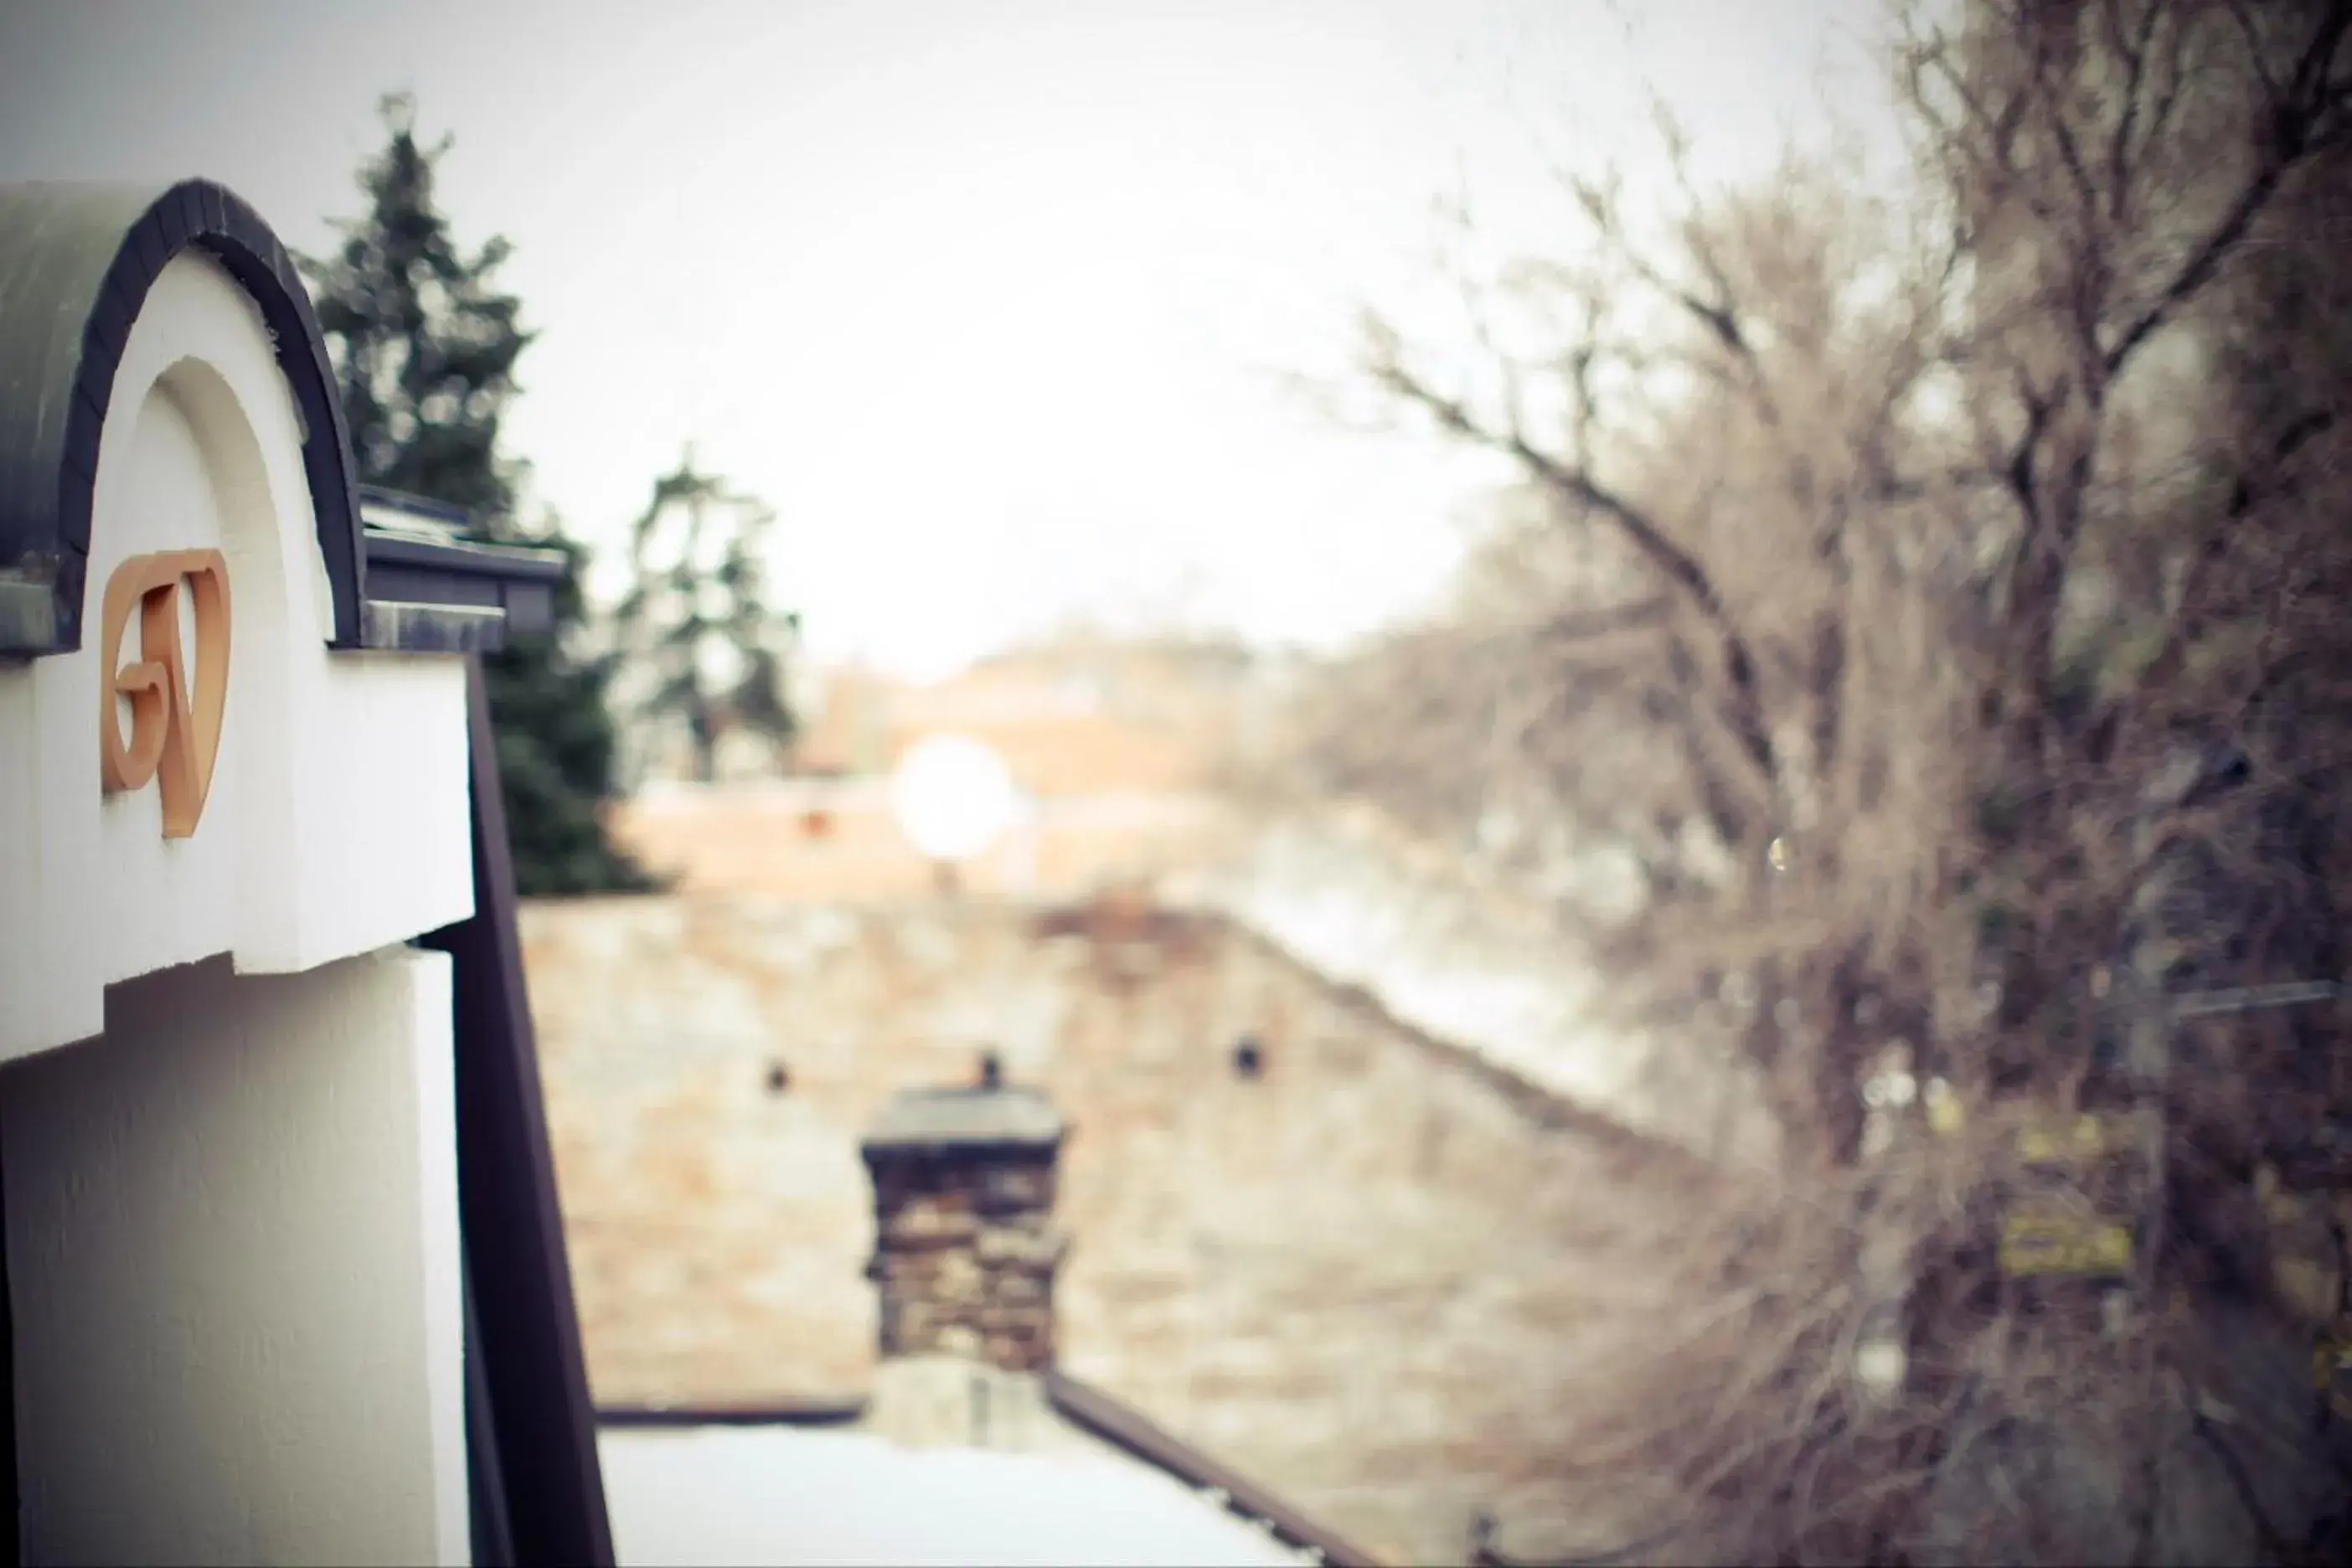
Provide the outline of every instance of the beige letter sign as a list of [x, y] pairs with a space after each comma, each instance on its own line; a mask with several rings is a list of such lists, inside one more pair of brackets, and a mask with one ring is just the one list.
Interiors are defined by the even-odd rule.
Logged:
[[[116, 570], [105, 592], [101, 651], [102, 785], [108, 794], [138, 789], [157, 779], [165, 838], [190, 837], [204, 808], [220, 742], [229, 658], [230, 618], [229, 584], [223, 552], [208, 549], [154, 553], [128, 559]], [[191, 595], [195, 642], [193, 682], [182, 642], [178, 603], [184, 579]], [[134, 606], [139, 612], [140, 658], [128, 665], [122, 663], [124, 638]], [[132, 703], [131, 736], [124, 742], [117, 703], [125, 697]]]

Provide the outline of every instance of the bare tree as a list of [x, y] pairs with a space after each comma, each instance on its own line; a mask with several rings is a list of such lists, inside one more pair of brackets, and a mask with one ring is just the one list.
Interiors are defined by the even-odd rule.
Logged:
[[[1461, 277], [1471, 354], [1367, 321], [1368, 378], [1452, 437], [1513, 458], [1539, 506], [1496, 543], [1454, 615], [1336, 675], [1308, 750], [1331, 782], [1469, 836], [1496, 802], [1631, 846], [1649, 871], [1650, 906], [1614, 942], [1630, 1000], [1654, 1021], [1735, 1039], [1763, 1074], [1791, 1167], [1722, 1194], [1723, 1224], [1666, 1273], [1706, 1326], [1680, 1345], [1646, 1314], [1610, 1454], [1675, 1475], [1697, 1549], [1822, 1561], [1993, 1550], [2021, 1557], [2285, 1547], [2320, 1506], [2287, 1484], [2325, 1457], [2286, 1394], [2252, 1395], [2236, 1439], [2213, 1440], [2210, 1391], [2297, 1334], [2249, 1194], [2352, 1111], [2310, 1064], [2343, 1054], [2339, 1022], [2318, 1015], [2205, 1033], [2159, 1024], [2163, 990], [2342, 973], [2346, 744], [2343, 608], [2352, 556], [2342, 525], [2352, 305], [2316, 226], [2342, 222], [2352, 157], [2352, 4], [1977, 0], [1952, 24], [1897, 15], [1888, 60], [1915, 142], [1915, 200], [1884, 206], [1827, 163], [1793, 158], [1761, 187], [1702, 200], [1684, 136], [1659, 117], [1677, 206], [1654, 238], [1608, 172], [1562, 171], [1583, 248]], [[2129, 1222], [2128, 1296], [2035, 1296], [1992, 1259], [1997, 1219], [2032, 1175], [2013, 1134], [2031, 1117], [2085, 1110], [2128, 1115], [2127, 1179], [2111, 1192], [2078, 1171], [2070, 1200]], [[2005, 1505], [1983, 1483], [2030, 1453], [2042, 1468]], [[2177, 1441], [2218, 1455], [2191, 1480], [2171, 1472]], [[1948, 1109], [1927, 1137], [1919, 1085]], [[2275, 1441], [2268, 1469], [2231, 1446]], [[2166, 1503], [2210, 1483], [2211, 1510]], [[1862, 1373], [1874, 1344], [1895, 1371]]]

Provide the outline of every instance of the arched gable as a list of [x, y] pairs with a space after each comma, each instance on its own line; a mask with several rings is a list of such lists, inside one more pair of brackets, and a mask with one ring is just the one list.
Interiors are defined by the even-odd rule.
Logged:
[[228, 272], [258, 310], [299, 419], [301, 453], [331, 605], [331, 647], [354, 647], [363, 640], [365, 552], [346, 427], [324, 339], [290, 255], [260, 216], [230, 191], [208, 180], [185, 180], [165, 187], [49, 182], [0, 187], [0, 658], [68, 652], [80, 647], [100, 441], [123, 353], [147, 296], [172, 260], [191, 248], [204, 252]]

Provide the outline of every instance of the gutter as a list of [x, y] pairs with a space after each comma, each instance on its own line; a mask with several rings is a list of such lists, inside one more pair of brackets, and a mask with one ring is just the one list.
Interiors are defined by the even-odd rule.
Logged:
[[554, 591], [566, 564], [562, 552], [549, 549], [486, 543], [460, 536], [451, 510], [420, 499], [372, 489], [362, 491], [364, 583], [360, 644], [362, 648], [411, 652], [495, 652], [505, 647], [509, 632], [527, 636], [545, 632], [554, 625]]

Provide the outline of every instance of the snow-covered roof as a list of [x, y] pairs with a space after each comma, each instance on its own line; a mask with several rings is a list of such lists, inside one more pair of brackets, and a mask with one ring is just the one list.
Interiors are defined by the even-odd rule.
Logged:
[[1192, 1565], [1195, 1568], [1276, 1568], [1309, 1560], [1172, 1477], [1107, 1447], [1018, 1451], [899, 1444], [870, 1432], [776, 1426], [716, 1426], [677, 1430], [606, 1429], [600, 1436], [601, 1459], [618, 1563], [625, 1568], [725, 1564]]
[[1442, 856], [1406, 843], [1360, 811], [1266, 824], [1249, 850], [1224, 865], [1162, 885], [1170, 900], [1215, 910], [1332, 982], [1358, 986], [1391, 1016], [1550, 1095], [1710, 1158], [1754, 1153], [1768, 1134], [1751, 1087], [1733, 1065], [1709, 1058], [1691, 1041], [1646, 1037], [1606, 1022], [1599, 1005], [1606, 976], [1550, 921]]

